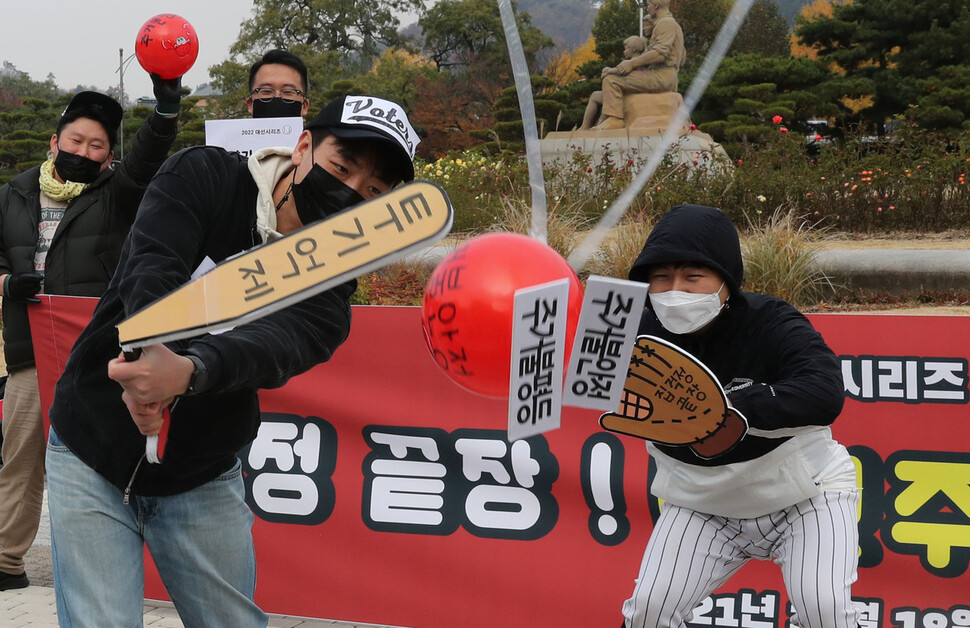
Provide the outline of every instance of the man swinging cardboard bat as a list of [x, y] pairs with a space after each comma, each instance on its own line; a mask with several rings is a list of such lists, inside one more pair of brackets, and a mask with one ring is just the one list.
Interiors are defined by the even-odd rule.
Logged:
[[[417, 202], [425, 187], [400, 199], [394, 192], [359, 207], [378, 208], [382, 214], [354, 215], [326, 236], [303, 227], [384, 193], [415, 177], [412, 161], [418, 139], [400, 105], [368, 96], [345, 96], [329, 104], [309, 123], [293, 149], [264, 149], [247, 158], [212, 147], [194, 147], [179, 152], [164, 165], [146, 192], [114, 277], [73, 350], [54, 393], [47, 462], [58, 616], [84, 622], [87, 617], [102, 625], [133, 625], [141, 622], [143, 593], [143, 544], [147, 544], [171, 599], [186, 625], [265, 626], [267, 617], [253, 602], [256, 570], [251, 530], [253, 516], [247, 508], [237, 451], [255, 438], [259, 424], [258, 388], [280, 387], [291, 377], [327, 360], [349, 334], [354, 271], [340, 266], [343, 260], [411, 229], [414, 223], [446, 209], [449, 228], [451, 207], [445, 201]], [[271, 243], [242, 256], [230, 274], [240, 281], [232, 293], [210, 298], [219, 280], [169, 312], [160, 300], [206, 269], [266, 242]], [[119, 355], [119, 324], [149, 306], [162, 309], [147, 318], [199, 334], [212, 323], [236, 325], [227, 331], [193, 337], [163, 334], [149, 324], [132, 332], [143, 352], [133, 361]], [[161, 430], [164, 409], [171, 407], [170, 427], [162, 464], [146, 464], [145, 437]], [[240, 303], [264, 309], [254, 321], [221, 310]], [[342, 282], [321, 292], [310, 289], [325, 275]], [[262, 306], [281, 294], [284, 307]]]

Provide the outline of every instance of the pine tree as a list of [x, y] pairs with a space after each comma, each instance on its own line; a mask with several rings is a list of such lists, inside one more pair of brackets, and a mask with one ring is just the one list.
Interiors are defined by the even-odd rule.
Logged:
[[702, 131], [709, 133], [717, 140], [725, 144], [729, 152], [737, 152], [732, 145], [758, 143], [765, 140], [769, 134], [778, 132], [778, 125], [774, 123], [775, 116], [780, 116], [787, 128], [799, 132], [808, 132], [807, 120], [817, 118], [830, 118], [844, 115], [847, 109], [841, 101], [848, 96], [855, 96], [873, 86], [867, 81], [843, 77], [831, 72], [820, 62], [804, 58], [786, 57], [768, 57], [750, 54], [739, 54], [725, 58], [692, 117]]
[[966, 77], [966, 64], [970, 56], [970, 0], [855, 0], [852, 4], [836, 5], [831, 18], [821, 17], [813, 20], [799, 19], [796, 29], [800, 42], [816, 49], [820, 59], [838, 64], [849, 77], [862, 77], [873, 82], [872, 105], [861, 113], [880, 127], [889, 117], [906, 115], [924, 126], [939, 129], [952, 129], [970, 126], [970, 86], [959, 77]]
[[27, 74], [18, 70], [6, 61], [0, 76], [0, 186], [22, 172], [45, 161], [49, 150], [51, 136], [55, 131], [59, 117], [72, 95], [58, 95], [51, 76], [44, 82], [32, 81]]

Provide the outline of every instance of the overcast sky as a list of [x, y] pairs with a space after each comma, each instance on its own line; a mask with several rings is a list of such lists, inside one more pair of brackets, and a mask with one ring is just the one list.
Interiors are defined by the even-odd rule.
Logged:
[[[79, 84], [106, 89], [119, 83], [119, 48], [124, 49], [125, 59], [133, 53], [135, 37], [149, 18], [160, 13], [175, 13], [186, 19], [194, 27], [199, 39], [199, 55], [194, 67], [183, 77], [183, 85], [193, 88], [208, 81], [208, 67], [224, 61], [228, 56], [228, 49], [238, 36], [241, 22], [251, 16], [252, 2], [248, 0], [33, 0], [0, 0], [0, 61], [8, 61], [37, 81], [44, 81], [50, 72], [61, 89], [72, 89]], [[125, 66], [124, 80], [126, 94], [132, 99], [152, 95], [151, 80], [135, 59]]]

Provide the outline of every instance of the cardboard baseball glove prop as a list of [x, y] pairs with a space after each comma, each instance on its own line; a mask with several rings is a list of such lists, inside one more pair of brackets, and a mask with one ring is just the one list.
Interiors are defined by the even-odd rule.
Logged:
[[600, 418], [600, 424], [606, 430], [638, 437], [660, 444], [689, 447], [698, 457], [709, 459], [725, 454], [736, 446], [747, 432], [748, 424], [744, 416], [729, 405], [726, 394], [714, 375], [696, 358], [677, 346], [652, 336], [639, 336], [634, 348], [618, 413], [604, 413]]

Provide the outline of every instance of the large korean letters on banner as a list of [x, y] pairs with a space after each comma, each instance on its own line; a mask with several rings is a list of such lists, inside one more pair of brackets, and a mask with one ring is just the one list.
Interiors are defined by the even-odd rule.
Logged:
[[[563, 407], [560, 429], [510, 442], [506, 435], [508, 400], [488, 398], [464, 391], [435, 366], [422, 338], [419, 308], [356, 307], [351, 336], [328, 363], [294, 379], [282, 389], [261, 392], [263, 425], [254, 443], [240, 453], [255, 524], [258, 570], [257, 601], [269, 612], [388, 625], [429, 628], [619, 627], [621, 604], [632, 592], [644, 546], [662, 506], [650, 494], [652, 467], [640, 439], [602, 431], [597, 420], [602, 411]], [[848, 402], [832, 430], [854, 457], [861, 487], [859, 577], [852, 593], [863, 611], [863, 628], [970, 627], [970, 462], [969, 317], [816, 315], [809, 317], [841, 360]], [[788, 628], [792, 610], [776, 564], [751, 562], [696, 610], [687, 626]], [[31, 311], [43, 403], [49, 405], [56, 373], [90, 312], [91, 300], [45, 296]], [[166, 596], [157, 576], [149, 570], [146, 586], [150, 597]]]

